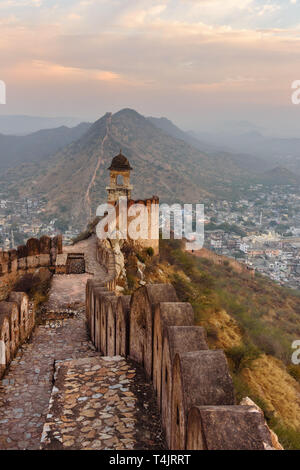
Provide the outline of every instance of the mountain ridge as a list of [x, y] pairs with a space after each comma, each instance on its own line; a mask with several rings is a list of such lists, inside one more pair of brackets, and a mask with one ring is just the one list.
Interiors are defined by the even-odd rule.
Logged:
[[80, 228], [84, 227], [96, 210], [99, 203], [106, 200], [106, 187], [109, 176], [107, 169], [113, 157], [118, 154], [121, 148], [133, 167], [131, 182], [134, 186], [133, 197], [145, 198], [157, 193], [162, 202], [175, 203], [200, 203], [207, 199], [218, 198], [229, 199], [240, 195], [240, 187], [257, 181], [257, 174], [236, 161], [230, 154], [204, 152], [182, 139], [186, 135], [169, 121], [168, 126], [177, 132], [177, 137], [170, 135], [170, 129], [161, 129], [148, 118], [129, 108], [125, 108], [113, 114], [107, 113], [90, 126], [79, 139], [72, 142], [52, 156], [39, 162], [27, 163], [7, 171], [0, 185], [15, 197], [28, 197], [43, 198], [46, 202], [46, 214], [50, 217], [61, 217], [67, 221], [80, 221]]
[[61, 126], [53, 129], [43, 129], [24, 136], [10, 135], [0, 134], [0, 172], [8, 168], [10, 168], [26, 162], [34, 162], [42, 160], [56, 154], [61, 149], [72, 142], [80, 138], [87, 130], [90, 126], [90, 123], [82, 123], [74, 127]]

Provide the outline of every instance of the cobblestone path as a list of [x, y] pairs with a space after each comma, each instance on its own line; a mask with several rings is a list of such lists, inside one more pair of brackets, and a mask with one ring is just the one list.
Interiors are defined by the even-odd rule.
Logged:
[[150, 433], [136, 431], [141, 431], [142, 422], [140, 418], [144, 410], [139, 408], [136, 395], [132, 390], [132, 386], [136, 379], [136, 368], [121, 357], [87, 358], [60, 362], [56, 363], [56, 377], [47, 418], [43, 434], [43, 449], [95, 449], [99, 450], [114, 449], [118, 450], [135, 449], [153, 449], [163, 448], [160, 439], [160, 425], [157, 415], [152, 415]]
[[54, 360], [90, 356], [96, 356], [86, 334], [84, 319], [84, 313], [80, 312], [77, 317], [37, 326], [30, 341], [31, 342], [24, 344], [11, 364], [8, 372], [0, 384], [0, 449], [39, 449], [43, 424], [45, 420], [53, 384]]
[[[164, 446], [154, 394], [151, 385], [146, 383], [143, 372], [122, 358], [106, 360], [96, 352], [88, 337], [85, 324], [84, 302], [86, 281], [91, 274], [81, 275], [60, 275], [54, 276], [46, 311], [43, 315], [43, 322], [36, 327], [30, 341], [21, 347], [0, 384], [0, 449], [40, 449], [44, 423], [51, 424], [51, 418], [47, 416], [51, 394], [57, 389], [53, 386], [55, 366], [57, 369], [57, 383], [62, 388], [61, 395], [53, 396], [58, 421], [52, 431], [63, 437], [62, 441], [50, 438], [50, 448], [59, 445], [63, 448], [121, 449], [125, 448], [160, 449]], [[85, 252], [90, 264], [87, 263], [91, 273], [104, 276], [104, 271], [98, 264], [93, 262], [95, 240], [81, 242], [82, 246], [73, 251]], [[71, 309], [71, 318], [65, 318], [65, 308]]]
[[86, 272], [93, 275], [97, 277], [105, 277], [106, 272], [104, 268], [97, 262], [96, 255], [96, 243], [97, 239], [95, 235], [94, 235], [85, 240], [80, 241], [74, 245], [64, 247], [64, 253], [84, 253], [85, 257], [86, 268]]

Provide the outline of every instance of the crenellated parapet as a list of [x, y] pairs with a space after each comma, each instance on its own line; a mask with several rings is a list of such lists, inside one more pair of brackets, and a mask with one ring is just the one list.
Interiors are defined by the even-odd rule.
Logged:
[[48, 266], [54, 266], [57, 255], [62, 253], [62, 236], [58, 235], [57, 237], [51, 238], [47, 236], [43, 236], [39, 239], [33, 238], [29, 239], [25, 245], [20, 246], [16, 249], [10, 250], [6, 252], [0, 252], [0, 276], [14, 272], [21, 271], [25, 271], [34, 268]]
[[[220, 350], [209, 350], [204, 329], [194, 325], [194, 315], [192, 306], [188, 303], [178, 302], [175, 290], [171, 284], [148, 284], [138, 289], [130, 296], [116, 296], [106, 279], [93, 279], [88, 281], [86, 291], [86, 316], [92, 342], [103, 355], [121, 355], [129, 358], [140, 364], [144, 368], [147, 378], [152, 381], [161, 413], [162, 424], [169, 449], [208, 449], [242, 449], [255, 450], [272, 448], [271, 434], [262, 414], [254, 406], [236, 406], [235, 401], [233, 384], [224, 352]], [[98, 252], [98, 260], [108, 267], [112, 259], [103, 246]]]
[[6, 301], [1, 301], [0, 304], [0, 378], [2, 377], [5, 371], [16, 354], [19, 348], [30, 336], [35, 324], [35, 311], [34, 304], [29, 301], [29, 296], [25, 293], [12, 291]]
[[19, 276], [24, 274], [27, 272], [32, 273], [38, 268], [45, 267], [54, 269], [58, 255], [61, 255], [63, 250], [62, 243], [62, 235], [51, 238], [43, 235], [40, 239], [34, 238], [29, 239], [25, 245], [20, 246], [16, 249], [13, 249], [6, 252], [0, 251], [0, 301], [6, 298], [12, 286]]

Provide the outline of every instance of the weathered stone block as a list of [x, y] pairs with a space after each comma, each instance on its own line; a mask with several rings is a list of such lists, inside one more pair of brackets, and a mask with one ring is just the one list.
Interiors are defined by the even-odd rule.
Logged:
[[109, 292], [105, 294], [102, 294], [101, 298], [100, 317], [100, 351], [105, 357], [107, 354], [107, 324], [108, 308], [110, 301], [110, 299], [115, 295], [111, 292]]
[[116, 354], [116, 315], [117, 301], [117, 297], [115, 297], [111, 296], [109, 299], [107, 309], [107, 355], [110, 356], [115, 356]]
[[39, 266], [44, 267], [49, 267], [51, 265], [50, 260], [50, 255], [48, 254], [40, 254], [39, 257]]
[[18, 270], [22, 270], [22, 271], [27, 269], [27, 257], [23, 257], [25, 258], [19, 258], [18, 261]]
[[26, 244], [27, 250], [27, 256], [29, 257], [37, 255], [41, 254], [40, 253], [40, 243], [39, 239], [33, 238], [32, 238], [28, 240]]
[[14, 357], [19, 346], [19, 312], [17, 303], [13, 302], [0, 302], [0, 315], [5, 315], [9, 318], [10, 334], [10, 357], [12, 358]]
[[18, 245], [17, 251], [17, 255], [18, 259], [22, 258], [26, 258], [28, 254], [27, 250], [27, 246], [23, 245], [19, 246]]
[[90, 327], [91, 307], [93, 299], [93, 286], [97, 286], [101, 287], [105, 286], [105, 282], [101, 280], [96, 278], [97, 279], [88, 279], [87, 283], [86, 284], [86, 320], [89, 328], [90, 330]]
[[2, 376], [11, 359], [10, 333], [10, 325], [9, 316], [6, 314], [0, 314], [0, 377]]
[[185, 450], [186, 440], [187, 415], [190, 408], [196, 406], [216, 405], [217, 406], [234, 404], [234, 390], [232, 380], [230, 376], [224, 352], [219, 350], [205, 351], [190, 352], [182, 354], [176, 354], [174, 361], [173, 370], [172, 402], [171, 411], [171, 449], [176, 450]]
[[32, 255], [27, 257], [27, 269], [35, 269], [39, 267], [39, 264], [40, 260], [39, 255]]
[[101, 307], [103, 300], [103, 295], [113, 295], [113, 293], [109, 293], [107, 289], [101, 286], [102, 287], [93, 287], [93, 299], [92, 314], [90, 318], [90, 325], [91, 339], [97, 350], [100, 351], [101, 341]]
[[148, 378], [151, 379], [152, 373], [152, 358], [153, 336], [153, 322], [155, 306], [159, 303], [164, 301], [169, 302], [176, 302], [178, 299], [175, 290], [171, 284], [149, 284], [134, 292], [131, 299], [130, 312], [130, 355], [132, 359], [144, 366], [145, 371]]
[[187, 439], [186, 450], [261, 450], [272, 449], [272, 441], [270, 432], [266, 425], [262, 414], [256, 408], [249, 406], [208, 406], [204, 407], [193, 407], [189, 412], [187, 428]]
[[161, 302], [155, 307], [153, 342], [153, 386], [157, 396], [157, 401], [159, 409], [161, 408], [161, 386], [162, 364], [162, 353], [163, 339], [167, 326], [192, 326], [194, 323], [194, 314], [192, 306], [188, 303], [176, 302]]
[[12, 291], [9, 296], [9, 302], [17, 302], [19, 314], [20, 342], [24, 341], [28, 338], [33, 327], [33, 311], [31, 314], [29, 311], [29, 299], [27, 295], [23, 292], [18, 292]]
[[13, 272], [13, 273], [18, 271], [18, 260], [16, 257], [11, 263], [11, 272]]
[[172, 388], [172, 383], [173, 379], [172, 374], [174, 359], [177, 353], [183, 353], [193, 351], [208, 350], [208, 346], [206, 340], [206, 333], [204, 328], [197, 326], [170, 326], [166, 328], [163, 340], [162, 363], [161, 401], [161, 410], [162, 424], [165, 434], [168, 446], [169, 448], [171, 444], [171, 410]]
[[129, 353], [129, 333], [130, 327], [129, 322], [130, 302], [131, 298], [130, 294], [125, 296], [123, 295], [118, 297], [118, 301], [116, 311], [116, 355], [120, 355], [126, 357]]
[[40, 239], [40, 252], [41, 254], [45, 254], [50, 255], [51, 245], [51, 238], [47, 236], [42, 236]]

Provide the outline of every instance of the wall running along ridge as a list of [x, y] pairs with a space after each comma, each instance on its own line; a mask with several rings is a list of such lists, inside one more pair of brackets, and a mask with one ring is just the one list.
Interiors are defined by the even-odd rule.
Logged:
[[198, 326], [193, 326], [194, 318], [192, 306], [188, 303], [178, 302], [175, 290], [171, 284], [148, 284], [138, 289], [130, 296], [115, 296], [116, 281], [114, 253], [99, 241], [97, 252], [97, 259], [107, 270], [107, 276], [104, 280], [96, 278], [88, 280], [86, 288], [86, 318], [92, 341], [97, 349], [103, 354], [112, 356], [117, 355], [127, 356], [143, 366], [148, 379], [153, 382], [169, 449], [204, 450], [264, 450], [273, 448], [270, 431], [266, 424], [262, 413], [254, 406], [239, 406], [235, 404], [234, 389], [224, 352], [220, 350], [209, 350], [204, 329]]

